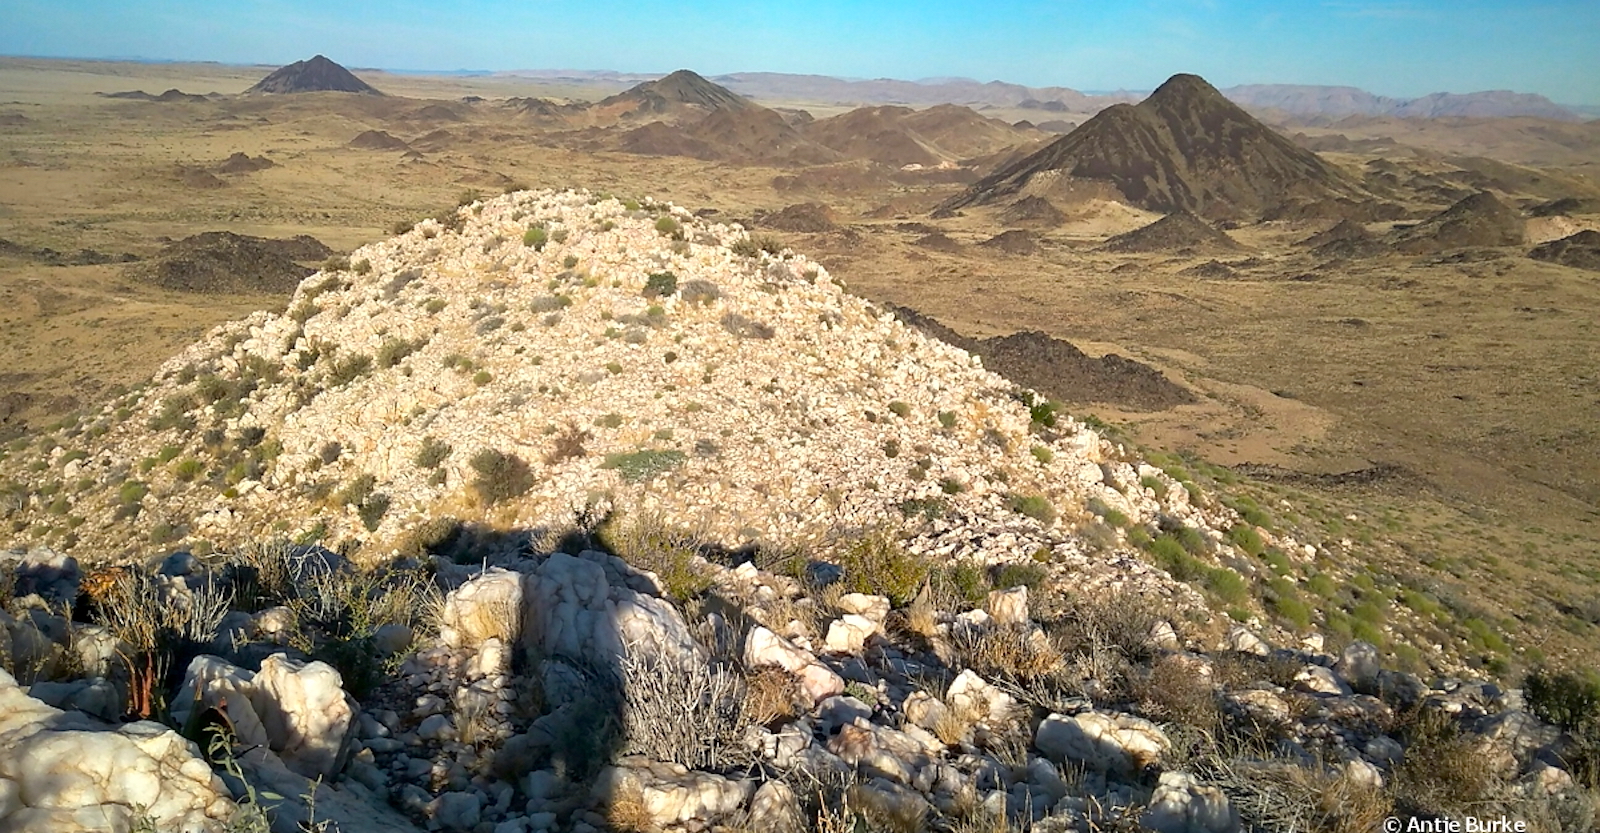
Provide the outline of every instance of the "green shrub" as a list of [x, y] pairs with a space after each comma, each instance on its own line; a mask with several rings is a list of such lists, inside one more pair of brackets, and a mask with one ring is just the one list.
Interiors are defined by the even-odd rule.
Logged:
[[1047, 498], [1041, 495], [1014, 495], [1008, 497], [1008, 506], [1012, 511], [1034, 519], [1047, 526], [1053, 523], [1056, 518], [1056, 509]]
[[453, 450], [449, 444], [430, 436], [426, 436], [413, 459], [416, 466], [425, 469], [437, 469]]
[[932, 576], [936, 588], [954, 596], [955, 600], [970, 608], [983, 603], [992, 587], [988, 581], [985, 571], [980, 567], [968, 561], [958, 561]]
[[664, 235], [671, 237], [676, 237], [681, 235], [681, 225], [672, 217], [667, 214], [657, 219], [655, 226], [656, 231]]
[[903, 401], [895, 400], [889, 403], [887, 407], [890, 412], [901, 418], [905, 418], [909, 416], [911, 409], [909, 404]]
[[957, 415], [951, 411], [941, 411], [937, 413], [937, 418], [941, 426], [946, 429], [953, 429], [957, 421]]
[[1291, 565], [1287, 557], [1282, 551], [1275, 549], [1269, 549], [1260, 556], [1267, 563], [1274, 573], [1281, 576], [1289, 574], [1292, 570]]
[[1308, 590], [1321, 598], [1330, 599], [1337, 593], [1337, 586], [1331, 577], [1324, 573], [1318, 573], [1307, 580], [1306, 585]]
[[492, 374], [486, 370], [478, 370], [471, 379], [478, 386], [484, 386], [490, 383], [493, 378]]
[[542, 250], [545, 246], [548, 240], [548, 234], [546, 230], [543, 226], [532, 226], [527, 229], [523, 236], [523, 244], [536, 250]]
[[358, 508], [358, 514], [364, 526], [369, 532], [377, 529], [383, 517], [391, 506], [390, 496], [380, 493], [370, 495]]
[[345, 385], [369, 373], [373, 366], [372, 358], [364, 354], [357, 354], [335, 362], [329, 372], [328, 377], [328, 386], [335, 387]]
[[944, 516], [948, 509], [948, 501], [942, 498], [912, 498], [900, 502], [898, 507], [903, 516], [907, 518], [923, 517], [929, 519], [936, 519]]
[[1206, 568], [1202, 563], [1195, 559], [1177, 538], [1169, 534], [1162, 534], [1154, 539], [1150, 551], [1159, 566], [1177, 581], [1190, 581], [1203, 577]]
[[1594, 672], [1578, 673], [1570, 671], [1554, 671], [1542, 668], [1529, 673], [1525, 679], [1524, 686], [1528, 710], [1539, 719], [1570, 732], [1576, 732], [1587, 726], [1600, 727], [1600, 676]]
[[1132, 527], [1127, 534], [1128, 540], [1130, 544], [1140, 549], [1145, 550], [1149, 549], [1153, 544], [1154, 540], [1148, 531], [1143, 527]]
[[518, 457], [492, 448], [484, 448], [472, 456], [468, 462], [476, 475], [471, 487], [481, 504], [488, 506], [525, 494], [534, 484], [533, 474], [527, 463]]
[[1054, 461], [1054, 453], [1049, 447], [1042, 445], [1033, 445], [1030, 450], [1031, 454], [1035, 458], [1037, 462], [1043, 465], [1047, 465]]
[[1260, 535], [1254, 527], [1247, 524], [1240, 523], [1232, 526], [1228, 532], [1229, 540], [1247, 554], [1258, 557], [1264, 552], [1265, 546]]
[[1164, 499], [1167, 493], [1167, 488], [1166, 483], [1153, 475], [1148, 475], [1141, 478], [1140, 485], [1154, 493], [1155, 498], [1159, 501]]
[[444, 299], [433, 298], [426, 301], [424, 305], [425, 311], [430, 314], [436, 314], [446, 308], [448, 304]]
[[1007, 589], [1019, 586], [1027, 587], [1031, 593], [1038, 591], [1048, 575], [1048, 569], [1042, 564], [1033, 563], [1029, 564], [1007, 564], [1000, 567], [995, 573], [993, 586], [1000, 589]]
[[1248, 594], [1248, 588], [1243, 578], [1237, 573], [1230, 569], [1224, 568], [1215, 568], [1207, 571], [1204, 582], [1205, 587], [1226, 604], [1236, 604], [1244, 600]]
[[965, 486], [958, 479], [947, 477], [940, 479], [939, 484], [941, 490], [944, 494], [951, 495], [959, 494], [965, 490]]
[[340, 504], [347, 505], [361, 506], [371, 497], [376, 485], [376, 477], [371, 474], [363, 473], [350, 481], [338, 495], [337, 500]]
[[205, 464], [200, 460], [193, 457], [187, 457], [177, 463], [173, 469], [174, 477], [181, 482], [191, 482], [205, 470]]
[[843, 570], [843, 584], [848, 591], [887, 596], [896, 607], [906, 605], [914, 598], [928, 574], [928, 569], [923, 560], [911, 554], [894, 538], [885, 531], [855, 540], [839, 554], [839, 565]]
[[[1271, 595], [1267, 600], [1268, 604], [1278, 616], [1293, 624], [1298, 628], [1303, 629], [1310, 625], [1312, 616], [1310, 608], [1300, 598], [1284, 595]], [[1381, 644], [1381, 633], [1379, 639], [1372, 644]]]
[[678, 280], [674, 273], [669, 271], [648, 274], [643, 293], [644, 297], [653, 299], [674, 295], [678, 290]]
[[1209, 549], [1207, 540], [1196, 528], [1185, 525], [1178, 528], [1174, 534], [1177, 539], [1187, 552], [1194, 555], [1199, 555], [1204, 553]]
[[377, 364], [379, 368], [384, 369], [392, 368], [405, 358], [413, 353], [422, 346], [422, 342], [390, 337], [383, 342], [377, 353]]
[[1102, 520], [1108, 525], [1115, 528], [1127, 528], [1130, 523], [1130, 519], [1123, 513], [1114, 509], [1107, 509], [1101, 516]]
[[644, 482], [681, 465], [686, 459], [684, 452], [674, 449], [643, 449], [632, 452], [619, 452], [606, 455], [600, 468], [617, 470], [623, 480], [630, 483]]

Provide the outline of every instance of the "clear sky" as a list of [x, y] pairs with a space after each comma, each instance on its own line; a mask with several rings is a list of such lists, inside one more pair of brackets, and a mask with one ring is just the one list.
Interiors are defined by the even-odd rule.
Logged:
[[949, 75], [1090, 90], [1149, 90], [1174, 72], [1195, 72], [1222, 87], [1245, 83], [1346, 84], [1393, 96], [1500, 89], [1539, 93], [1563, 103], [1600, 104], [1600, 0], [1141, 0], [1135, 3], [1112, 0], [896, 0], [871, 3], [793, 0], [571, 0], [565, 3], [509, 0], [0, 0], [0, 53], [14, 55], [135, 58], [280, 64], [322, 53], [348, 66], [430, 70], [568, 68], [655, 72], [687, 67], [708, 75], [745, 70], [911, 79]]

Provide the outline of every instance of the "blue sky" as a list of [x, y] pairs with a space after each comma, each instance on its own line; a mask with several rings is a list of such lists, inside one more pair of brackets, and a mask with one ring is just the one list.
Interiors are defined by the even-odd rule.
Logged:
[[898, 78], [957, 76], [1094, 90], [1152, 88], [1174, 72], [1197, 72], [1220, 87], [1243, 83], [1347, 84], [1392, 96], [1499, 89], [1540, 93], [1563, 103], [1600, 104], [1600, 0], [1314, 0], [1140, 0], [1057, 0], [1053, 2], [944, 0], [878, 2], [730, 0], [536, 2], [532, 0], [162, 0], [0, 0], [0, 53], [13, 55], [113, 57], [282, 64], [320, 52], [346, 65], [406, 69], [574, 68], [652, 72], [687, 67], [702, 72], [769, 71]]

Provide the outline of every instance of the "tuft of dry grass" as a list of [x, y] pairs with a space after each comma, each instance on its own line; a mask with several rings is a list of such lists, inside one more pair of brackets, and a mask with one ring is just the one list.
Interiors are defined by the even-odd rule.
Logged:
[[753, 721], [762, 725], [770, 725], [776, 721], [792, 717], [799, 713], [800, 688], [793, 675], [777, 667], [762, 667], [745, 671], [746, 697], [745, 709]]

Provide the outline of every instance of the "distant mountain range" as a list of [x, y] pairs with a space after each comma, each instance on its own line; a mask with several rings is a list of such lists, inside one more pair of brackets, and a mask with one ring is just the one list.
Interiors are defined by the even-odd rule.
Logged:
[[[1064, 87], [1032, 87], [998, 81], [983, 82], [964, 78], [909, 80], [885, 79], [849, 79], [820, 75], [751, 72], [709, 76], [710, 80], [744, 97], [767, 102], [809, 102], [852, 106], [888, 104], [922, 107], [953, 103], [976, 108], [1006, 108], [1089, 115], [1115, 104], [1142, 100], [1144, 92], [1087, 93]], [[1302, 85], [1263, 84], [1237, 86], [1221, 90], [1226, 97], [1251, 111], [1277, 111], [1292, 117], [1337, 119], [1352, 116], [1384, 116], [1412, 118], [1524, 116], [1575, 121], [1600, 115], [1600, 108], [1562, 106], [1540, 95], [1507, 91], [1485, 91], [1461, 94], [1437, 93], [1410, 99], [1381, 96], [1354, 87]], [[557, 80], [577, 86], [592, 86], [607, 93], [662, 76], [652, 74], [571, 70], [516, 70], [498, 75]]]

